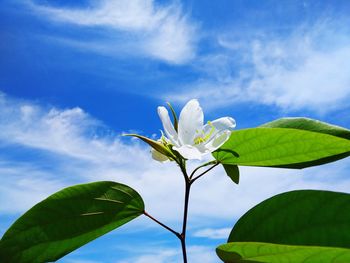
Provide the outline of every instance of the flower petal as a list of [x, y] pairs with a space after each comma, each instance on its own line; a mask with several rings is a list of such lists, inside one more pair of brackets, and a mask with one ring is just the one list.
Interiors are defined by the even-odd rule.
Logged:
[[229, 138], [231, 134], [231, 131], [229, 130], [224, 130], [219, 132], [214, 136], [214, 137], [207, 142], [204, 146], [209, 152], [212, 152], [216, 150], [222, 146]]
[[180, 147], [173, 147], [173, 149], [179, 152], [184, 158], [189, 159], [196, 159], [201, 160], [202, 158], [202, 154], [196, 147], [189, 145], [184, 145]]
[[160, 118], [163, 125], [164, 131], [165, 132], [167, 137], [171, 142], [173, 144], [177, 146], [179, 146], [178, 141], [178, 135], [174, 128], [174, 127], [170, 119], [168, 112], [166, 108], [162, 106], [158, 107], [158, 114]]
[[235, 128], [236, 127], [236, 123], [234, 119], [230, 117], [224, 117], [220, 118], [210, 122], [210, 124], [205, 124], [203, 128], [205, 134], [207, 134], [212, 128], [213, 127], [215, 128], [215, 132], [212, 134], [214, 135], [223, 130], [229, 129], [230, 130]]
[[196, 99], [191, 100], [185, 105], [180, 114], [178, 126], [178, 132], [179, 140], [181, 144], [192, 145], [194, 144], [194, 140], [196, 136], [196, 132], [201, 131], [203, 127], [204, 115], [202, 109], [199, 104], [199, 103]]

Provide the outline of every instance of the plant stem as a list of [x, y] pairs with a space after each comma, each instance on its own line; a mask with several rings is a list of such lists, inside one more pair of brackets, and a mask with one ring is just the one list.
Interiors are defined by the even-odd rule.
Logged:
[[[220, 163], [216, 161], [212, 161], [204, 164], [198, 167], [192, 172], [190, 178], [188, 175], [186, 169], [186, 164], [185, 160], [181, 160], [174, 159], [179, 166], [183, 174], [185, 183], [185, 193], [184, 204], [183, 221], [182, 230], [181, 234], [175, 231], [171, 228], [162, 223], [150, 215], [145, 211], [143, 212], [145, 216], [149, 217], [152, 220], [175, 235], [180, 240], [182, 249], [183, 259], [183, 263], [187, 263], [186, 239], [186, 233], [188, 213], [189, 199], [191, 186], [193, 182], [194, 182], [219, 164]], [[195, 172], [201, 168], [211, 164], [214, 164], [210, 168], [193, 178]]]
[[184, 207], [183, 222], [183, 226], [180, 240], [181, 242], [183, 257], [183, 262], [186, 263], [187, 263], [186, 241], [186, 229], [187, 225], [188, 209], [189, 199], [191, 184], [188, 180], [186, 180], [185, 185], [185, 194]]

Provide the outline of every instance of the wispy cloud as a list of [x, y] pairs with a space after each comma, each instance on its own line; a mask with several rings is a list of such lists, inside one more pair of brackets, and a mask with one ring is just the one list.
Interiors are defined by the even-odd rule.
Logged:
[[123, 164], [124, 158], [120, 158], [130, 150], [135, 157], [144, 158], [144, 150], [138, 144], [133, 146], [123, 144], [120, 140], [120, 136], [112, 132], [100, 122], [89, 115], [78, 107], [69, 109], [57, 109], [53, 107], [43, 107], [30, 102], [22, 101], [10, 98], [0, 93], [0, 125], [2, 128], [0, 131], [0, 140], [9, 143], [16, 144], [43, 150], [84, 161], [98, 164], [102, 162]]
[[52, 173], [48, 173], [38, 168], [28, 164], [17, 162], [5, 162], [0, 159], [0, 177], [1, 181], [0, 190], [0, 203], [1, 201], [0, 212], [3, 214], [21, 213], [53, 193], [63, 188], [65, 184], [59, 176], [55, 177]]
[[[111, 55], [144, 56], [166, 61], [170, 63], [181, 64], [191, 59], [196, 55], [195, 46], [197, 38], [197, 27], [183, 11], [179, 1], [173, 3], [160, 5], [151, 0], [101, 0], [97, 1], [93, 1], [85, 8], [56, 7], [29, 2], [30, 8], [37, 14], [46, 19], [60, 23], [68, 24], [83, 28], [95, 28], [100, 29], [99, 38], [91, 39], [67, 38], [57, 36], [53, 37], [63, 43], [82, 49], [86, 49]], [[100, 39], [102, 34], [104, 39]]]
[[202, 237], [212, 239], [227, 239], [232, 228], [218, 228], [220, 229], [212, 228], [206, 228], [194, 232], [192, 235], [195, 237]]
[[79, 260], [71, 259], [73, 260], [68, 260], [65, 262], [70, 263], [100, 263], [100, 261], [90, 260], [81, 260], [77, 259]]
[[[155, 247], [151, 250], [145, 251], [141, 251], [143, 255], [136, 256], [133, 258], [127, 260], [129, 261], [118, 261], [118, 263], [125, 263], [131, 261], [137, 263], [150, 263], [148, 262], [157, 263], [176, 263], [182, 260], [182, 256], [181, 251], [173, 248], [161, 247]], [[216, 263], [220, 261], [215, 254], [214, 248], [207, 246], [188, 246], [187, 250], [188, 254], [188, 262], [209, 263]]]
[[[175, 249], [163, 248], [156, 248], [156, 252], [152, 252], [148, 251], [148, 253], [142, 253], [144, 254], [133, 258], [132, 257], [132, 262], [139, 263], [150, 263], [148, 262], [161, 263], [166, 262], [173, 263], [178, 262], [179, 256], [180, 256], [179, 251]], [[121, 261], [118, 263], [125, 263], [130, 262], [130, 258], [126, 261]]]
[[213, 108], [241, 102], [253, 102], [258, 104], [275, 105], [285, 110], [292, 111], [306, 109], [322, 113], [349, 106], [350, 88], [350, 36], [346, 21], [323, 20], [311, 25], [298, 26], [294, 30], [277, 34], [269, 33], [243, 35], [226, 33], [217, 37], [217, 43], [219, 47], [214, 54], [201, 58], [197, 67], [202, 73], [202, 78], [196, 83], [191, 84], [180, 93], [168, 94], [166, 98], [174, 100], [185, 101], [189, 98], [196, 97], [202, 99], [204, 104]]

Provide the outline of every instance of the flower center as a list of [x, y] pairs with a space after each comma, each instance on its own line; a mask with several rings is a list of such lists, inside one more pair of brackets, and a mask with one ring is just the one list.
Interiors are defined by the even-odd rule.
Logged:
[[194, 143], [196, 145], [198, 145], [209, 140], [213, 134], [215, 130], [215, 128], [211, 122], [209, 121], [208, 120], [208, 124], [211, 128], [210, 131], [206, 134], [205, 135], [204, 130], [199, 131], [198, 129], [196, 132], [198, 134], [199, 134], [196, 138], [195, 136]]

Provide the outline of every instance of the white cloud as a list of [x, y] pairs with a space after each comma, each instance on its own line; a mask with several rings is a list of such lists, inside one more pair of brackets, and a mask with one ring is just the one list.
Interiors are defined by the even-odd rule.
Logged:
[[52, 7], [52, 6], [35, 4], [30, 2], [31, 9], [38, 14], [58, 23], [64, 23], [74, 25], [85, 28], [101, 28], [106, 34], [104, 40], [87, 40], [57, 38], [60, 42], [80, 48], [87, 49], [112, 55], [126, 55], [130, 56], [134, 55], [147, 56], [177, 64], [184, 63], [195, 57], [196, 27], [183, 12], [179, 2], [165, 5], [156, 4], [153, 0], [101, 0], [99, 1], [92, 1], [88, 7], [82, 8]]
[[[143, 255], [136, 257], [132, 259], [132, 262], [139, 263], [147, 263], [151, 262], [158, 263], [162, 263], [166, 262], [173, 263], [178, 262], [179, 255], [179, 251], [172, 249], [162, 248], [158, 248], [154, 251], [161, 251], [159, 252], [150, 252], [146, 253]], [[126, 261], [121, 261], [117, 263], [125, 263], [130, 262], [130, 258]]]
[[[0, 125], [2, 128], [0, 131], [0, 139], [8, 143], [17, 144], [53, 152], [78, 159], [98, 163], [102, 161], [103, 163], [114, 162], [121, 163], [121, 156], [130, 150], [137, 155], [142, 155], [143, 151], [138, 151], [139, 146], [127, 146], [122, 144], [116, 134], [112, 134], [98, 121], [91, 117], [80, 108], [76, 108], [61, 110], [52, 107], [47, 109], [41, 107], [32, 103], [16, 101], [0, 94]], [[105, 129], [105, 133], [102, 138], [98, 132], [98, 129]]]
[[218, 44], [223, 48], [215, 53], [202, 58], [197, 66], [204, 75], [197, 83], [190, 84], [182, 93], [169, 94], [165, 97], [170, 100], [186, 101], [190, 98], [196, 97], [202, 100], [203, 104], [211, 108], [221, 107], [241, 102], [252, 102], [268, 105], [275, 105], [285, 110], [298, 110], [307, 109], [319, 113], [323, 113], [348, 106], [350, 95], [350, 37], [348, 28], [345, 28], [346, 22], [340, 23], [325, 21], [312, 26], [299, 27], [289, 34], [265, 34], [243, 39], [230, 37], [229, 33], [218, 37]]
[[215, 252], [215, 248], [207, 246], [189, 246], [188, 251], [188, 256], [189, 262], [206, 263], [215, 263], [220, 262], [220, 261], [216, 255]]
[[228, 236], [232, 229], [233, 228], [221, 228], [217, 229], [213, 228], [206, 228], [194, 232], [192, 235], [195, 237], [202, 237], [212, 239], [227, 239]]
[[76, 259], [78, 260], [74, 259], [71, 259], [73, 260], [68, 260], [65, 262], [70, 263], [101, 263], [100, 261], [90, 260], [82, 260]]
[[[159, 247], [153, 247], [152, 250], [141, 250], [142, 255], [136, 256], [133, 258], [127, 260], [129, 261], [118, 261], [118, 263], [125, 263], [129, 262], [142, 263], [150, 263], [148, 262], [157, 263], [177, 263], [182, 261], [182, 255], [181, 251], [173, 248]], [[215, 253], [214, 248], [207, 246], [188, 246], [187, 251], [188, 261], [195, 263], [215, 263], [220, 262]]]
[[10, 163], [2, 162], [0, 159], [0, 176], [1, 180], [0, 189], [0, 212], [8, 214], [23, 212], [48, 196], [66, 186], [59, 177], [54, 177], [50, 174], [32, 166], [27, 164], [21, 164], [17, 162]]

